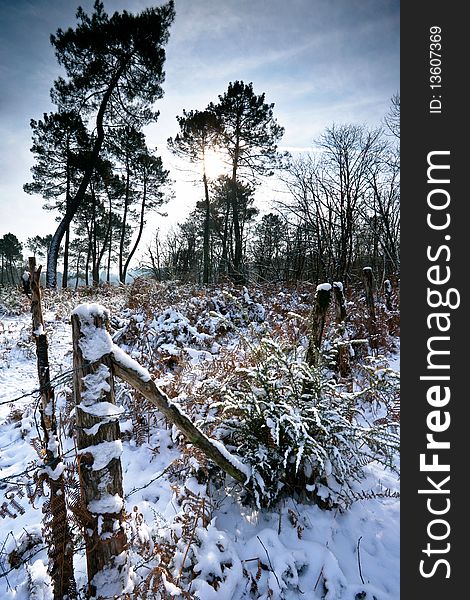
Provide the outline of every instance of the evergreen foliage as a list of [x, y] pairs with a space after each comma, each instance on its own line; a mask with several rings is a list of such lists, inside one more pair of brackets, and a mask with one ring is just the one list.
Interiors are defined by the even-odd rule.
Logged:
[[393, 469], [393, 454], [398, 446], [398, 437], [387, 424], [371, 426], [361, 418], [357, 408], [355, 394], [339, 393], [332, 383], [325, 380], [320, 370], [309, 367], [295, 348], [266, 336], [253, 351], [254, 365], [244, 368], [239, 368], [224, 388], [224, 401], [216, 404], [221, 410], [223, 420], [218, 433], [229, 448], [252, 465], [252, 491], [255, 503], [260, 507], [271, 507], [286, 495], [314, 501], [323, 508], [332, 508], [341, 504], [341, 498], [353, 489], [353, 483], [362, 479], [365, 465], [376, 459]]

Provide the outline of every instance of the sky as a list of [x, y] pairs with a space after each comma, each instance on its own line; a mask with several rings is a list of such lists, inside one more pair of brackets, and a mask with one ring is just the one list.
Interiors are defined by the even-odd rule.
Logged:
[[[147, 226], [147, 240], [156, 226], [166, 230], [173, 224], [184, 219], [201, 195], [201, 190], [190, 181], [194, 178], [182, 171], [166, 148], [166, 139], [178, 132], [176, 117], [185, 109], [202, 109], [226, 91], [229, 81], [253, 82], [255, 93], [265, 92], [267, 102], [274, 102], [274, 114], [285, 133], [280, 145], [280, 150], [307, 151], [326, 128], [332, 124], [355, 123], [377, 127], [389, 109], [391, 96], [399, 91], [399, 0], [175, 0], [176, 14], [166, 51], [164, 98], [154, 105], [161, 112], [157, 123], [146, 129], [148, 145], [157, 148], [174, 181], [175, 198], [164, 208], [169, 217], [151, 216]], [[30, 169], [32, 165], [30, 120], [42, 118], [43, 113], [55, 110], [49, 94], [53, 81], [62, 73], [49, 41], [50, 34], [76, 24], [75, 13], [79, 4], [90, 14], [94, 0], [0, 0], [0, 237], [11, 231], [23, 242], [30, 236], [51, 234], [55, 228], [54, 213], [42, 210], [43, 198], [23, 193], [23, 184], [31, 180]], [[161, 3], [156, 0], [103, 0], [107, 14], [125, 9], [133, 13]], [[266, 200], [275, 193], [275, 184], [267, 184], [258, 193]]]

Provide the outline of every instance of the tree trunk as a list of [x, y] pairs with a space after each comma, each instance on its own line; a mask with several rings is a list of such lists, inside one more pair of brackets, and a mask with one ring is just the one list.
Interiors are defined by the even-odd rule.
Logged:
[[228, 236], [229, 222], [230, 204], [230, 200], [228, 197], [227, 200], [226, 209], [224, 217], [224, 227], [222, 239], [222, 250], [219, 270], [222, 275], [227, 275], [228, 269]]
[[344, 294], [343, 285], [341, 282], [333, 282], [333, 289], [335, 300], [335, 306], [336, 322], [339, 324], [345, 321], [347, 316], [345, 298]]
[[369, 311], [370, 318], [375, 321], [375, 306], [373, 292], [373, 276], [371, 267], [363, 267], [363, 277], [365, 292], [365, 297], [366, 305]]
[[130, 262], [140, 242], [142, 235], [144, 227], [145, 221], [145, 214], [147, 195], [147, 179], [144, 174], [144, 182], [143, 193], [138, 234], [132, 249], [129, 254], [125, 263], [123, 271], [123, 283], [125, 282]]
[[388, 311], [392, 311], [393, 309], [392, 300], [392, 292], [393, 290], [392, 285], [389, 279], [386, 279], [383, 284], [384, 290], [385, 299], [386, 307]]
[[68, 287], [68, 276], [69, 256], [70, 234], [70, 226], [68, 226], [66, 230], [65, 236], [64, 249], [63, 275], [62, 282], [62, 288], [64, 289]]
[[[98, 356], [95, 346], [97, 338], [101, 342], [108, 323], [108, 312], [95, 305], [81, 305], [72, 314], [74, 384], [74, 396], [76, 408], [77, 440], [79, 463], [80, 484], [89, 517], [85, 532], [89, 594], [93, 596], [99, 593], [100, 583], [106, 577], [111, 577], [117, 584], [128, 578], [127, 541], [124, 525], [125, 516], [123, 502], [122, 469], [120, 457], [122, 447], [120, 439], [119, 418], [120, 410], [115, 404], [112, 363], [109, 355]], [[107, 575], [104, 571], [116, 571]]]
[[50, 379], [50, 373], [47, 336], [44, 330], [44, 322], [42, 313], [40, 279], [41, 267], [36, 269], [36, 262], [34, 257], [30, 257], [29, 262], [31, 289], [31, 304], [33, 335], [36, 343], [37, 363], [41, 402], [39, 411], [41, 423], [44, 435], [43, 445], [45, 453], [45, 469], [46, 479], [50, 489], [50, 498], [45, 520], [46, 539], [50, 562], [49, 569], [53, 583], [54, 600], [61, 600], [65, 598], [76, 598], [76, 588], [73, 569], [73, 543], [67, 517], [67, 510], [65, 489], [63, 477], [63, 465], [59, 452], [59, 442], [57, 432], [54, 391]]
[[97, 234], [96, 213], [96, 197], [93, 184], [92, 182], [91, 189], [92, 206], [91, 227], [91, 236], [90, 240], [91, 248], [92, 277], [92, 283], [93, 287], [99, 287], [99, 268], [98, 261], [97, 244], [97, 240], [98, 232]]
[[242, 269], [243, 247], [242, 232], [241, 233], [239, 210], [237, 179], [237, 173], [239, 154], [239, 142], [237, 136], [237, 146], [234, 155], [234, 161], [232, 175], [232, 189], [231, 194], [232, 206], [233, 228], [235, 243], [232, 274], [235, 283], [242, 284], [246, 281]]
[[77, 290], [79, 281], [79, 270], [80, 264], [81, 252], [78, 252], [77, 257], [76, 267], [75, 280], [75, 290]]
[[208, 185], [206, 174], [204, 170], [203, 178], [205, 197], [205, 211], [204, 230], [203, 253], [203, 283], [208, 286], [210, 278], [210, 207]]
[[[65, 235], [64, 250], [63, 274], [62, 281], [62, 288], [66, 289], [68, 285], [68, 274], [69, 256], [70, 234], [70, 223], [66, 229]], [[66, 213], [69, 209], [70, 197], [71, 179], [69, 157], [69, 139], [67, 139], [67, 154], [66, 181]]]
[[95, 165], [100, 153], [103, 143], [105, 135], [103, 122], [105, 113], [112, 94], [127, 64], [127, 59], [121, 63], [104, 95], [99, 108], [96, 119], [96, 135], [95, 140], [88, 164], [79, 187], [74, 197], [67, 206], [66, 213], [60, 222], [52, 238], [49, 248], [47, 260], [46, 287], [55, 289], [57, 285], [57, 265], [60, 246], [62, 240], [78, 208], [83, 201], [85, 194], [94, 171]]
[[126, 158], [126, 189], [124, 203], [124, 208], [122, 220], [120, 241], [119, 252], [119, 279], [121, 283], [125, 283], [124, 262], [124, 254], [125, 238], [128, 207], [130, 200], [130, 169], [129, 160], [130, 159]]

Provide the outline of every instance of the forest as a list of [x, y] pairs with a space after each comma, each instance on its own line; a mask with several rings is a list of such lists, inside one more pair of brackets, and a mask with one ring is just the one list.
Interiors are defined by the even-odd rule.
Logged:
[[[197, 201], [180, 222], [165, 229], [166, 207], [175, 197], [174, 174], [147, 140], [146, 127], [159, 121], [158, 103], [165, 90], [165, 51], [177, 13], [173, 1], [133, 14], [125, 10], [109, 15], [101, 1], [96, 0], [91, 15], [78, 7], [75, 27], [57, 30], [49, 39], [63, 73], [51, 85], [54, 112], [32, 115], [30, 123], [34, 163], [23, 191], [42, 198], [45, 211], [53, 211], [57, 223], [47, 236], [33, 235], [23, 244], [12, 231], [0, 237], [0, 585], [4, 599], [255, 599], [396, 600], [399, 596], [399, 475], [400, 223], [400, 93], [391, 96], [388, 111], [376, 127], [353, 123], [331, 123], [312, 143], [311, 151], [291, 152], [281, 149], [284, 130], [276, 115], [276, 101], [251, 82], [235, 79], [202, 109], [188, 106], [177, 118], [166, 148], [190, 173]], [[162, 225], [149, 232], [148, 220], [157, 214]], [[270, 199], [257, 193], [269, 180]]]

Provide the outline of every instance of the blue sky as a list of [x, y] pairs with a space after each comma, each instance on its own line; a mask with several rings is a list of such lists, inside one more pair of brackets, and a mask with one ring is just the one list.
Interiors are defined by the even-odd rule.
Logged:
[[[289, 149], [306, 149], [332, 123], [362, 123], [372, 126], [379, 125], [390, 104], [390, 97], [399, 90], [399, 0], [175, 0], [176, 14], [167, 49], [165, 96], [156, 105], [161, 114], [158, 122], [147, 129], [148, 144], [158, 147], [176, 183], [176, 198], [167, 207], [169, 224], [181, 220], [199, 197], [201, 190], [187, 182], [166, 150], [166, 139], [177, 132], [176, 116], [184, 109], [201, 109], [226, 90], [229, 81], [242, 80], [253, 83], [255, 92], [265, 92], [267, 101], [275, 103], [275, 116], [285, 130], [282, 146]], [[28, 236], [51, 233], [55, 226], [53, 214], [42, 210], [43, 199], [23, 193], [21, 186], [30, 179], [29, 170], [32, 164], [29, 120], [55, 109], [48, 98], [52, 82], [61, 73], [48, 38], [59, 28], [74, 26], [76, 9], [79, 4], [90, 13], [94, 0], [0, 0], [0, 232], [0, 236], [10, 231], [24, 241]], [[104, 0], [107, 13], [125, 9], [133, 13], [158, 3], [147, 0]], [[149, 229], [162, 224], [159, 216], [149, 222]]]

